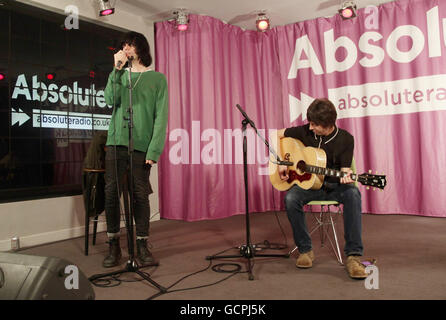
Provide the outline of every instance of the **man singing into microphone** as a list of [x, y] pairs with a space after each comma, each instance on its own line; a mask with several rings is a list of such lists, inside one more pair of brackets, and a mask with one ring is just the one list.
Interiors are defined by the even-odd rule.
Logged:
[[150, 209], [148, 196], [152, 191], [149, 180], [151, 166], [158, 161], [164, 147], [168, 115], [168, 101], [167, 82], [164, 74], [148, 69], [152, 62], [149, 45], [146, 38], [142, 34], [134, 32], [128, 32], [121, 43], [120, 51], [114, 55], [114, 68], [109, 76], [107, 85], [105, 89], [105, 102], [114, 107], [108, 132], [106, 157], [105, 190], [105, 208], [107, 227], [107, 235], [109, 239], [109, 254], [103, 261], [103, 267], [111, 267], [119, 265], [121, 253], [119, 241], [120, 229], [120, 218], [118, 186], [121, 191], [123, 177], [129, 166], [128, 148], [129, 140], [128, 118], [129, 114], [129, 68], [124, 68], [131, 59], [131, 76], [133, 119], [133, 139], [134, 145], [133, 162], [133, 177], [134, 209], [134, 216], [136, 228], [136, 257], [142, 265], [155, 262], [154, 257], [147, 247], [147, 241], [149, 234]]

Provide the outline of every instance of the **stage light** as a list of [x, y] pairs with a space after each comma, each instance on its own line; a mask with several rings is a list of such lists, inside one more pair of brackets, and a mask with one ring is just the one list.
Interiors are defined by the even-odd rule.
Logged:
[[47, 80], [54, 80], [56, 76], [55, 73], [46, 73], [45, 76]]
[[189, 21], [187, 13], [183, 10], [181, 9], [173, 13], [176, 15], [176, 25], [178, 30], [181, 31], [186, 31], [188, 28], [188, 23]]
[[0, 81], [4, 80], [6, 77], [3, 73], [0, 73]]
[[116, 9], [112, 7], [109, 0], [99, 0], [100, 11], [99, 12], [99, 16], [105, 16], [113, 14], [115, 10]]
[[89, 71], [89, 78], [94, 79], [95, 77], [95, 71]]
[[256, 26], [258, 31], [264, 32], [270, 28], [270, 21], [268, 17], [265, 13], [259, 13], [256, 19]]
[[342, 3], [341, 7], [338, 11], [343, 20], [347, 20], [356, 17], [356, 8], [357, 10], [356, 4], [352, 1], [344, 1], [346, 2]]

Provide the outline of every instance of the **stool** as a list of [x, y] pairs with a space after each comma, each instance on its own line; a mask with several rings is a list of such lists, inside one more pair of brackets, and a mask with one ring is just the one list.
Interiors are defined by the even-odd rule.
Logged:
[[83, 175], [82, 184], [84, 201], [85, 211], [85, 255], [89, 256], [88, 255], [89, 238], [89, 234], [90, 218], [94, 216], [93, 223], [94, 221], [93, 230], [93, 240], [92, 244], [95, 245], [96, 241], [97, 226], [98, 222], [98, 217], [101, 212], [104, 211], [104, 197], [105, 189], [104, 191], [105, 184], [104, 177], [105, 169], [87, 169], [83, 168]]

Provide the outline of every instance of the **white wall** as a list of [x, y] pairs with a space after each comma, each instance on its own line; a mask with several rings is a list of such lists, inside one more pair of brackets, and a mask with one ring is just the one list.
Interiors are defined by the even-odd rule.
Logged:
[[[15, 236], [20, 237], [20, 246], [25, 247], [82, 236], [84, 235], [84, 209], [82, 196], [73, 196], [0, 204], [0, 251], [10, 250], [11, 238]], [[119, 1], [116, 1], [116, 7], [115, 14], [107, 17], [98, 18], [98, 6], [96, 0], [18, 0], [18, 1], [59, 13], [64, 13], [65, 7], [69, 5], [78, 6], [80, 18], [92, 22], [100, 22], [138, 32], [145, 35], [150, 44], [152, 56], [154, 57], [154, 31], [153, 24], [143, 20], [139, 17], [119, 10]], [[151, 215], [153, 220], [159, 220], [158, 176], [156, 164], [152, 169], [150, 180], [154, 192], [150, 197]], [[100, 215], [98, 232], [105, 231], [105, 213]], [[91, 224], [90, 230], [94, 229]]]

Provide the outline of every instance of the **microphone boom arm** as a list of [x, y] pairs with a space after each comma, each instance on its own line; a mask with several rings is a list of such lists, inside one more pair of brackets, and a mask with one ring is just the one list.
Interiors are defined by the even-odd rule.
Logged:
[[267, 147], [269, 151], [274, 157], [277, 161], [270, 161], [275, 164], [289, 166], [293, 166], [294, 162], [284, 161], [280, 159], [280, 158], [263, 136], [260, 135], [254, 123], [248, 116], [244, 110], [243, 110], [239, 104], [236, 104], [236, 106], [242, 114], [245, 119], [249, 123], [256, 133], [265, 144]]

